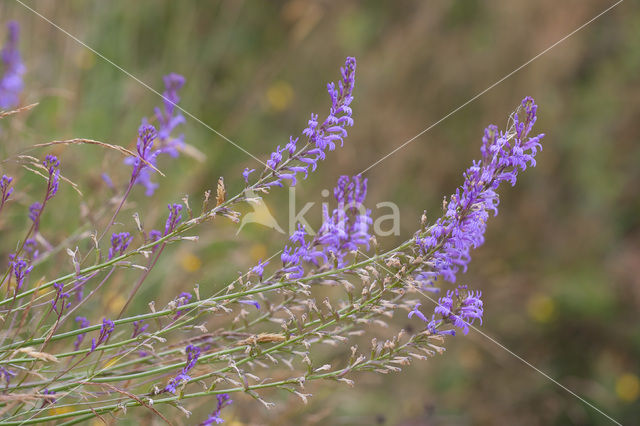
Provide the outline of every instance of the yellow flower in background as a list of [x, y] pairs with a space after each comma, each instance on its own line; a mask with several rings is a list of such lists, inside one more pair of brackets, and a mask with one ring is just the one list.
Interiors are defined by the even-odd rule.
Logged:
[[290, 104], [293, 99], [293, 90], [290, 84], [284, 81], [277, 81], [267, 89], [266, 94], [267, 101], [270, 107], [277, 111], [281, 111], [287, 108]]
[[249, 251], [249, 255], [252, 261], [255, 262], [261, 259], [265, 259], [267, 256], [267, 249], [265, 245], [263, 244], [255, 244], [251, 246]]
[[188, 252], [183, 254], [180, 258], [180, 264], [183, 269], [187, 272], [195, 272], [199, 270], [202, 266], [202, 262], [200, 258], [192, 253]]
[[95, 65], [96, 59], [96, 55], [87, 49], [80, 49], [75, 57], [75, 62], [78, 67], [85, 70], [90, 69]]
[[59, 415], [69, 413], [75, 410], [75, 407], [71, 406], [66, 406], [62, 407], [55, 407], [48, 410], [50, 416], [51, 415]]
[[111, 313], [118, 314], [124, 306], [126, 302], [125, 297], [119, 292], [110, 291], [105, 295], [105, 299], [107, 306], [107, 308]]
[[119, 359], [118, 357], [114, 357], [109, 360], [103, 365], [103, 368], [106, 369], [116, 364]]
[[530, 317], [536, 321], [543, 323], [549, 322], [553, 318], [555, 311], [555, 304], [553, 300], [549, 297], [545, 295], [541, 294], [536, 294], [529, 299], [527, 303], [527, 310]]
[[626, 373], [619, 376], [616, 381], [615, 387], [616, 393], [619, 399], [626, 402], [633, 402], [637, 400], [640, 393], [640, 379], [634, 374], [630, 373]]

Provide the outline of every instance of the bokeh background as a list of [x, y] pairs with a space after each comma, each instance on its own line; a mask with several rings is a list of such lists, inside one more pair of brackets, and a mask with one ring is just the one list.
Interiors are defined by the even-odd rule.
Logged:
[[[474, 252], [474, 262], [460, 281], [483, 291], [486, 308], [482, 331], [625, 425], [640, 419], [640, 125], [640, 9], [635, 2], [625, 1], [415, 140], [405, 148], [367, 172], [370, 204], [392, 200], [400, 207], [402, 236], [379, 241], [386, 248], [414, 233], [423, 209], [434, 219], [441, 211], [441, 199], [462, 182], [461, 173], [478, 154], [483, 128], [491, 122], [503, 127], [509, 114], [525, 95], [533, 96], [539, 105], [538, 131], [547, 133], [537, 167], [522, 174], [518, 186], [503, 190], [500, 215], [490, 222], [485, 245]], [[187, 77], [181, 104], [189, 112], [261, 159], [305, 128], [309, 113], [327, 111], [326, 82], [336, 80], [345, 56], [356, 56], [358, 63], [354, 109], [355, 124], [344, 146], [296, 189], [296, 203], [317, 202], [307, 219], [318, 225], [322, 189], [331, 188], [337, 177], [364, 169], [607, 8], [614, 2], [586, 0], [519, 2], [505, 0], [405, 1], [222, 1], [39, 1], [25, 3], [158, 91], [162, 91], [162, 75], [175, 71]], [[609, 424], [607, 419], [482, 335], [474, 333], [448, 340], [446, 355], [410, 366], [396, 376], [359, 375], [354, 389], [331, 383], [309, 387], [314, 396], [307, 405], [276, 391], [267, 396], [280, 404], [269, 412], [249, 397], [238, 394], [225, 416], [230, 424], [522, 424]], [[40, 102], [32, 112], [1, 123], [0, 151], [4, 159], [36, 143], [81, 136], [133, 148], [138, 124], [162, 99], [15, 1], [0, 2], [0, 24], [14, 18], [22, 24], [21, 51], [28, 70], [22, 104]], [[260, 225], [249, 225], [236, 235], [236, 227], [221, 221], [202, 227], [199, 242], [173, 245], [136, 300], [142, 311], [151, 298], [161, 305], [197, 282], [205, 295], [284, 246], [287, 237]], [[159, 162], [166, 175], [154, 197], [147, 198], [138, 186], [122, 225], [131, 227], [130, 213], [140, 211], [145, 223], [161, 223], [166, 205], [188, 194], [194, 207], [222, 175], [230, 194], [242, 189], [241, 170], [257, 162], [190, 117], [182, 129], [195, 155]], [[36, 157], [52, 151], [61, 157], [64, 175], [79, 184], [83, 197], [64, 186], [41, 226], [45, 237], [58, 244], [78, 228], [113, 195], [99, 176], [108, 171], [118, 188], [126, 185], [127, 171], [118, 155], [89, 145], [30, 151]], [[2, 254], [24, 227], [27, 206], [37, 197], [37, 179], [7, 161], [1, 167], [20, 176], [23, 193], [16, 201], [23, 209], [12, 209], [0, 222]], [[274, 191], [266, 201], [278, 221], [288, 221], [287, 191]], [[127, 275], [118, 277], [102, 309], [120, 311]], [[193, 411], [202, 419], [210, 407], [205, 400]]]

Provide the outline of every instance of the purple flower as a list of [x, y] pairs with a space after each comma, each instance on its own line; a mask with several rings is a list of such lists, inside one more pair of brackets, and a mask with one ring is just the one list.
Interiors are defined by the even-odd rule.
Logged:
[[163, 94], [163, 103], [164, 109], [155, 108], [155, 115], [158, 122], [158, 137], [160, 141], [159, 153], [166, 153], [175, 158], [179, 155], [179, 150], [184, 146], [183, 135], [174, 138], [170, 135], [179, 124], [185, 123], [185, 118], [180, 112], [176, 112], [176, 106], [180, 100], [178, 92], [185, 83], [185, 78], [178, 74], [173, 73], [164, 76], [165, 90]]
[[[430, 332], [437, 334], [445, 334], [456, 335], [454, 330], [439, 331], [437, 328], [442, 322], [447, 322], [462, 330], [464, 335], [468, 334], [469, 327], [477, 318], [482, 324], [483, 310], [483, 303], [481, 299], [481, 292], [469, 291], [466, 286], [459, 286], [454, 290], [448, 290], [445, 296], [440, 297], [434, 310], [431, 320], [428, 320], [426, 316], [419, 311], [420, 303], [417, 304], [407, 317], [411, 318], [414, 314], [423, 321], [428, 323], [427, 327]], [[436, 321], [436, 314], [441, 319]]]
[[169, 216], [166, 222], [163, 236], [167, 236], [170, 232], [174, 231], [176, 227], [180, 221], [182, 217], [181, 217], [180, 213], [182, 209], [182, 205], [178, 204], [169, 204], [168, 206], [169, 212]]
[[115, 324], [111, 320], [104, 318], [103, 321], [98, 339], [92, 339], [91, 349], [90, 352], [93, 352], [100, 345], [106, 341], [114, 330]]
[[23, 88], [23, 83], [22, 76], [25, 72], [25, 68], [22, 62], [20, 53], [18, 49], [19, 35], [19, 23], [12, 21], [7, 24], [8, 30], [8, 37], [5, 45], [0, 54], [2, 60], [4, 72], [0, 81], [0, 108], [5, 109], [16, 107], [19, 103], [19, 96]]
[[16, 283], [16, 293], [20, 290], [26, 278], [33, 268], [33, 266], [29, 266], [26, 260], [22, 257], [18, 257], [14, 254], [10, 254], [9, 257], [10, 261], [9, 262], [10, 273], [12, 273], [15, 279]]
[[[193, 296], [189, 293], [185, 292], [182, 292], [178, 298], [176, 302], [176, 307], [180, 307], [185, 305], [189, 303]], [[185, 311], [183, 310], [177, 310], [175, 317], [174, 315], [174, 320], [180, 317]]]
[[45, 197], [45, 202], [51, 199], [57, 192], [59, 185], [59, 179], [60, 171], [59, 169], [60, 163], [56, 156], [52, 155], [47, 155], [44, 159], [43, 164], [47, 170], [49, 175], [48, 180], [47, 191]]
[[369, 248], [369, 241], [371, 237], [369, 233], [369, 227], [372, 222], [370, 215], [370, 210], [366, 209], [362, 204], [366, 196], [367, 188], [367, 180], [358, 175], [353, 177], [341, 176], [338, 181], [338, 185], [334, 189], [334, 196], [338, 203], [338, 207], [329, 215], [327, 206], [323, 205], [323, 223], [316, 237], [318, 243], [322, 245], [327, 256], [333, 255], [337, 259], [339, 267], [346, 266], [344, 259], [349, 252], [357, 250], [361, 247]]
[[123, 232], [121, 233], [116, 233], [112, 234], [111, 241], [111, 248], [109, 249], [108, 258], [110, 261], [115, 255], [122, 256], [130, 244], [134, 238], [127, 232]]
[[34, 224], [34, 229], [38, 230], [39, 224], [39, 220], [42, 210], [43, 205], [39, 202], [35, 202], [29, 206], [29, 218]]
[[[143, 159], [155, 167], [157, 163], [157, 159], [160, 154], [167, 154], [174, 158], [179, 156], [179, 151], [185, 146], [183, 134], [175, 137], [171, 134], [177, 126], [185, 122], [184, 116], [176, 110], [176, 106], [180, 99], [178, 92], [186, 82], [183, 76], [172, 73], [164, 77], [165, 89], [163, 93], [163, 108], [155, 108], [154, 112], [158, 125], [157, 133], [155, 128], [148, 123], [147, 118], [143, 119], [139, 129], [138, 150], [138, 157], [125, 159], [125, 164], [133, 165], [132, 181], [136, 184], [143, 185], [146, 189], [146, 195], [151, 197], [159, 185], [151, 180], [154, 170], [139, 160]], [[152, 142], [157, 139], [157, 144]]]
[[15, 372], [4, 367], [0, 366], [0, 376], [3, 377], [5, 382], [6, 386], [9, 386], [11, 379], [17, 375]]
[[455, 330], [438, 330], [438, 326], [443, 322], [435, 320], [435, 313], [429, 320], [419, 309], [422, 303], [417, 303], [412, 311], [408, 314], [408, 318], [412, 318], [414, 315], [420, 319], [427, 324], [427, 330], [433, 334], [448, 335], [455, 335]]
[[303, 262], [311, 263], [318, 266], [328, 260], [327, 256], [321, 248], [313, 241], [307, 241], [307, 232], [301, 224], [298, 224], [298, 228], [289, 238], [293, 245], [285, 247], [281, 256], [283, 267], [280, 272], [288, 275], [289, 279], [294, 279], [301, 278], [304, 274]]
[[[124, 160], [125, 164], [133, 165], [131, 180], [133, 183], [147, 185], [151, 182], [148, 181], [150, 175], [147, 171], [143, 177], [142, 172], [148, 168], [147, 164], [145, 162], [155, 165], [155, 156], [152, 151], [153, 143], [157, 136], [157, 133], [155, 127], [147, 123], [143, 122], [138, 129], [138, 137], [136, 145], [137, 153], [137, 157], [129, 157]], [[149, 191], [149, 186], [147, 188]]]
[[174, 395], [177, 391], [177, 387], [181, 384], [191, 379], [191, 377], [187, 374], [190, 370], [194, 368], [199, 357], [201, 352], [199, 348], [193, 345], [188, 345], [185, 349], [187, 355], [187, 359], [186, 364], [176, 377], [171, 379], [165, 388], [164, 391], [173, 393]]
[[[42, 407], [43, 407], [49, 404], [53, 404], [56, 402], [56, 398], [45, 398], [43, 402]], [[54, 391], [46, 388], [42, 391], [42, 395], [54, 395], [57, 393]]]
[[[290, 137], [289, 142], [284, 148], [277, 147], [271, 154], [266, 166], [273, 172], [273, 179], [261, 185], [262, 189], [274, 186], [283, 186], [283, 180], [288, 180], [291, 186], [295, 186], [297, 182], [297, 173], [304, 173], [306, 178], [311, 166], [311, 171], [315, 171], [318, 160], [325, 160], [326, 152], [335, 150], [337, 142], [342, 146], [347, 133], [346, 127], [353, 126], [352, 111], [349, 106], [353, 100], [353, 91], [355, 83], [355, 76], [356, 62], [355, 58], [348, 57], [345, 62], [345, 66], [340, 69], [342, 78], [337, 84], [329, 83], [327, 88], [331, 101], [329, 113], [325, 120], [320, 124], [318, 114], [312, 114], [307, 126], [302, 133], [307, 139], [305, 148], [296, 154], [298, 138]], [[283, 162], [283, 152], [288, 152], [290, 161]]]
[[102, 173], [101, 178], [110, 189], [115, 190], [115, 187], [112, 180], [108, 174], [106, 173]]
[[[78, 323], [78, 326], [80, 329], [88, 327], [90, 324], [89, 320], [85, 317], [79, 316], [75, 318], [75, 322]], [[86, 335], [86, 333], [81, 333], [76, 336], [76, 341], [75, 339], [74, 346], [75, 350], [79, 350], [78, 349], [83, 340]]]
[[260, 303], [254, 300], [239, 300], [238, 302], [242, 304], [252, 305], [258, 310], [262, 309], [261, 308]]
[[242, 174], [242, 175], [244, 179], [246, 184], [248, 184], [249, 175], [255, 171], [255, 169], [253, 169], [245, 168]]
[[140, 321], [135, 321], [132, 323], [134, 328], [131, 338], [135, 338], [141, 334], [148, 328], [149, 324], [144, 324], [142, 320], [138, 320]]
[[214, 424], [220, 424], [224, 422], [224, 421], [220, 416], [221, 411], [224, 407], [229, 405], [233, 402], [230, 398], [228, 393], [217, 394], [217, 406], [216, 410], [212, 412], [206, 420], [199, 425], [202, 426], [206, 426]]
[[269, 264], [269, 260], [263, 263], [262, 262], [261, 258], [258, 262], [258, 265], [254, 266], [251, 270], [251, 272], [258, 276], [261, 280], [262, 280], [264, 272], [264, 267]]
[[13, 180], [13, 178], [4, 174], [0, 180], [0, 211], [6, 202], [9, 198], [13, 191], [13, 188], [10, 187]]
[[61, 317], [64, 309], [68, 309], [71, 305], [71, 302], [67, 302], [71, 295], [67, 292], [63, 292], [64, 286], [62, 283], [56, 283], [52, 285], [56, 290], [55, 298], [51, 301], [53, 310], [58, 314], [58, 317]]
[[[456, 282], [456, 276], [461, 268], [464, 272], [471, 259], [470, 250], [483, 244], [486, 225], [490, 212], [496, 215], [498, 211], [499, 198], [496, 191], [502, 182], [507, 181], [514, 185], [519, 171], [525, 170], [527, 166], [535, 166], [534, 156], [541, 147], [539, 142], [544, 135], [527, 137], [536, 119], [537, 107], [531, 98], [525, 98], [522, 102], [522, 106], [514, 115], [514, 125], [506, 132], [499, 132], [495, 126], [489, 126], [485, 131], [481, 148], [482, 160], [475, 162], [465, 171], [463, 185], [449, 198], [444, 216], [440, 218], [423, 234], [416, 234], [416, 243], [422, 255], [430, 260], [430, 271], [419, 271], [423, 286], [430, 287], [439, 276], [450, 282]], [[519, 116], [524, 110], [524, 122]]]
[[24, 246], [24, 250], [28, 255], [28, 257], [32, 260], [36, 259], [37, 258], [39, 254], [39, 250], [37, 248], [37, 244], [36, 240], [32, 238], [28, 238], [25, 242]]
[[410, 318], [414, 315], [415, 315], [419, 318], [425, 322], [428, 322], [427, 318], [424, 315], [419, 309], [421, 305], [421, 303], [417, 303], [414, 307], [414, 309], [408, 314], [408, 318]]

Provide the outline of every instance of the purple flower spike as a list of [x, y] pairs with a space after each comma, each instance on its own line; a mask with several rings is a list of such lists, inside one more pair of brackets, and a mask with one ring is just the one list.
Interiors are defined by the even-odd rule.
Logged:
[[134, 338], [145, 332], [146, 330], [149, 326], [149, 324], [144, 324], [142, 320], [138, 320], [140, 321], [135, 321], [132, 323], [134, 328], [131, 338]]
[[205, 421], [200, 424], [200, 426], [208, 426], [214, 424], [220, 424], [225, 421], [220, 417], [221, 411], [223, 408], [233, 403], [228, 393], [217, 394], [217, 406], [216, 410], [211, 413]]
[[149, 125], [147, 119], [143, 119], [139, 129], [138, 150], [138, 157], [128, 157], [124, 163], [133, 166], [132, 180], [135, 184], [142, 185], [146, 188], [146, 196], [152, 196], [159, 185], [151, 180], [154, 170], [142, 162], [141, 158], [156, 167], [159, 154], [167, 154], [174, 158], [178, 157], [180, 152], [185, 146], [184, 135], [174, 136], [172, 134], [176, 127], [185, 122], [184, 116], [175, 110], [180, 99], [178, 92], [186, 82], [183, 76], [172, 73], [164, 77], [165, 89], [163, 93], [163, 108], [155, 108], [154, 114], [158, 124], [157, 132], [153, 126]]
[[[437, 324], [435, 320], [435, 315], [439, 315], [444, 321], [451, 323], [456, 327], [462, 330], [463, 334], [468, 334], [469, 327], [477, 318], [482, 324], [483, 310], [483, 303], [481, 299], [481, 292], [468, 291], [467, 286], [459, 286], [454, 290], [449, 290], [446, 295], [439, 298], [438, 303], [434, 311], [434, 316], [428, 328], [434, 332]], [[427, 318], [420, 317], [425, 323]], [[439, 334], [444, 334], [440, 331]]]
[[261, 259], [258, 261], [258, 265], [254, 266], [251, 270], [251, 272], [258, 276], [261, 280], [262, 280], [264, 272], [264, 267], [268, 265], [270, 261], [267, 261], [263, 263]]
[[170, 392], [174, 394], [177, 392], [177, 387], [183, 383], [189, 381], [191, 378], [187, 373], [194, 368], [200, 355], [201, 351], [199, 348], [193, 345], [189, 345], [184, 349], [187, 355], [187, 359], [185, 367], [178, 374], [175, 378], [172, 378], [163, 391]]
[[6, 386], [9, 386], [11, 379], [17, 375], [17, 373], [2, 366], [0, 366], [0, 376], [4, 379]]
[[25, 240], [24, 249], [25, 253], [27, 253], [29, 258], [32, 260], [36, 259], [38, 257], [39, 253], [36, 240], [32, 238], [28, 238], [30, 239]]
[[104, 318], [98, 339], [92, 339], [91, 349], [90, 352], [93, 352], [99, 346], [107, 340], [115, 328], [115, 324], [111, 320]]
[[[308, 124], [302, 133], [307, 139], [306, 143], [312, 145], [296, 153], [299, 138], [290, 137], [289, 141], [284, 148], [277, 147], [275, 151], [271, 153], [269, 159], [266, 164], [272, 173], [273, 180], [264, 183], [259, 187], [266, 188], [277, 186], [284, 186], [283, 181], [287, 180], [290, 186], [295, 186], [297, 182], [297, 173], [304, 173], [306, 179], [310, 166], [312, 171], [316, 171], [317, 161], [326, 159], [326, 152], [335, 150], [339, 141], [341, 147], [348, 134], [346, 128], [353, 125], [352, 112], [350, 105], [353, 100], [353, 91], [355, 84], [356, 59], [348, 56], [341, 70], [341, 80], [337, 83], [328, 83], [327, 88], [331, 101], [331, 105], [328, 116], [320, 123], [318, 114], [311, 114]], [[288, 152], [290, 161], [283, 165], [283, 152]]]
[[119, 256], [123, 255], [126, 250], [134, 238], [127, 232], [123, 232], [121, 233], [116, 233], [112, 234], [111, 241], [111, 247], [109, 250], [108, 259], [111, 260], [114, 256], [118, 255]]
[[358, 175], [353, 177], [347, 176], [341, 176], [334, 190], [334, 196], [340, 206], [329, 215], [327, 205], [323, 206], [323, 224], [316, 237], [318, 243], [323, 246], [326, 257], [333, 255], [337, 259], [339, 268], [346, 265], [345, 257], [350, 252], [358, 250], [361, 246], [369, 250], [369, 241], [371, 237], [369, 231], [372, 220], [370, 216], [371, 212], [362, 205], [366, 196], [367, 188], [367, 180]]
[[3, 66], [4, 72], [0, 81], [0, 108], [5, 109], [13, 108], [19, 105], [19, 96], [23, 89], [23, 83], [22, 76], [25, 72], [25, 68], [22, 62], [20, 53], [18, 49], [19, 35], [19, 24], [14, 21], [8, 22], [8, 37], [5, 45], [0, 54]]
[[[179, 307], [183, 306], [189, 303], [193, 296], [189, 293], [186, 292], [182, 292], [178, 298], [177, 301], [177, 305], [175, 306]], [[175, 317], [174, 315], [174, 320], [178, 318], [182, 315], [183, 315], [185, 311], [183, 310], [177, 310]]]
[[[78, 327], [82, 329], [88, 327], [90, 324], [89, 320], [85, 317], [79, 316], [75, 318], [75, 322], [78, 323]], [[86, 335], [86, 333], [81, 333], [76, 336], [76, 341], [75, 339], [74, 346], [75, 350], [79, 350], [78, 349], [83, 340]]]
[[171, 135], [176, 126], [185, 122], [184, 116], [178, 112], [176, 114], [176, 106], [180, 100], [178, 92], [185, 84], [185, 78], [179, 74], [171, 73], [163, 78], [165, 85], [165, 90], [163, 94], [164, 111], [156, 107], [155, 114], [159, 124], [158, 135], [162, 145], [159, 149], [161, 153], [167, 153], [173, 157], [178, 157], [178, 150], [184, 146], [182, 135], [177, 138], [172, 138]]
[[9, 254], [9, 260], [10, 258], [9, 265], [10, 271], [15, 279], [16, 283], [16, 293], [20, 290], [23, 285], [26, 278], [32, 270], [34, 266], [29, 266], [25, 258], [18, 257], [14, 254]]
[[163, 236], [165, 236], [176, 229], [176, 227], [182, 218], [180, 214], [182, 209], [182, 205], [178, 204], [170, 204], [168, 206], [169, 212], [169, 216], [166, 222]]
[[37, 230], [39, 226], [39, 221], [42, 210], [43, 205], [39, 202], [34, 202], [29, 208], [29, 218], [34, 224], [34, 229]]
[[513, 114], [513, 126], [506, 132], [500, 132], [496, 126], [489, 126], [484, 132], [481, 149], [482, 160], [472, 164], [465, 172], [463, 185], [448, 199], [445, 215], [429, 228], [426, 235], [416, 235], [416, 243], [423, 255], [431, 257], [433, 266], [430, 271], [421, 273], [422, 284], [430, 287], [439, 276], [454, 284], [458, 271], [465, 271], [471, 259], [470, 250], [483, 244], [486, 225], [490, 212], [496, 215], [498, 211], [499, 198], [496, 191], [502, 182], [516, 183], [518, 172], [535, 165], [535, 155], [541, 148], [540, 141], [544, 135], [528, 136], [536, 119], [537, 107], [532, 98], [525, 98], [520, 109]]
[[255, 169], [253, 169], [245, 168], [242, 174], [242, 175], [244, 179], [246, 184], [248, 184], [249, 175], [255, 171]]
[[0, 180], [0, 211], [4, 205], [9, 198], [13, 191], [13, 188], [10, 187], [13, 180], [13, 178], [4, 174]]
[[59, 185], [60, 163], [56, 156], [51, 155], [47, 155], [43, 163], [48, 172], [49, 176], [47, 190], [45, 200], [46, 201], [50, 200], [57, 192]]
[[55, 296], [51, 303], [52, 303], [52, 307], [54, 311], [58, 314], [58, 317], [61, 317], [64, 309], [68, 309], [71, 305], [71, 302], [67, 302], [71, 295], [67, 292], [63, 292], [64, 286], [62, 283], [56, 283], [52, 285], [56, 290]]

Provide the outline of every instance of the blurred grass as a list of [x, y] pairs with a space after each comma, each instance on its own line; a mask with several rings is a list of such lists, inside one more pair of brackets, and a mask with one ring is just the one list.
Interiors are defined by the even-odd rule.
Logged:
[[[524, 173], [516, 189], [504, 188], [500, 215], [490, 222], [486, 245], [474, 254], [474, 263], [461, 281], [484, 291], [487, 316], [483, 330], [623, 423], [631, 423], [640, 416], [637, 385], [640, 354], [640, 196], [640, 147], [637, 120], [640, 97], [640, 10], [634, 2], [625, 2], [368, 172], [371, 204], [391, 199], [401, 207], [403, 238], [413, 233], [424, 208], [432, 219], [439, 215], [442, 196], [451, 193], [461, 181], [461, 172], [478, 153], [483, 127], [492, 122], [504, 127], [508, 114], [526, 94], [540, 104], [537, 130], [547, 134], [537, 168]], [[360, 171], [607, 7], [601, 1], [534, 2], [480, 1], [423, 2], [225, 2], [119, 1], [110, 2], [54, 1], [26, 2], [31, 6], [160, 92], [162, 75], [172, 71], [187, 76], [181, 106], [261, 159], [305, 127], [309, 112], [325, 113], [328, 103], [324, 84], [337, 78], [338, 68], [347, 54], [358, 57], [354, 126], [344, 148], [330, 157], [315, 174], [297, 188], [298, 205], [321, 199], [320, 190], [330, 188], [338, 175]], [[306, 407], [296, 400], [268, 412], [239, 395], [231, 423], [432, 424], [607, 424], [606, 419], [473, 332], [466, 338], [449, 339], [447, 355], [387, 377], [361, 375], [354, 390], [334, 385], [310, 386], [315, 396]], [[24, 102], [41, 104], [24, 119], [3, 120], [0, 153], [5, 157], [38, 142], [82, 136], [132, 148], [141, 116], [149, 116], [161, 99], [18, 4], [0, 2], [0, 20], [17, 19], [23, 27], [22, 53], [28, 69]], [[152, 298], [160, 305], [199, 282], [202, 294], [209, 294], [284, 244], [286, 237], [252, 224], [235, 237], [235, 227], [220, 220], [200, 228], [200, 242], [172, 245], [136, 299], [138, 311]], [[166, 175], [158, 192], [148, 200], [137, 187], [134, 205], [121, 215], [122, 229], [132, 228], [131, 212], [141, 212], [144, 223], [162, 227], [167, 205], [188, 193], [196, 211], [203, 192], [224, 175], [230, 194], [242, 188], [240, 171], [256, 162], [190, 118], [183, 129], [188, 142], [207, 155], [204, 164], [187, 157], [159, 163]], [[61, 156], [64, 174], [81, 185], [82, 199], [64, 186], [42, 222], [44, 236], [59, 242], [111, 195], [99, 175], [108, 170], [118, 187], [125, 185], [127, 169], [120, 166], [121, 158], [92, 147], [67, 147], [54, 150]], [[9, 164], [1, 165], [20, 177], [16, 205], [1, 216], [2, 252], [7, 253], [22, 233], [26, 211], [41, 189], [41, 181]], [[266, 200], [279, 222], [287, 221], [287, 193], [274, 191]], [[132, 276], [123, 272], [113, 282], [114, 312], [120, 291], [130, 288]], [[319, 207], [309, 216], [319, 220]]]

